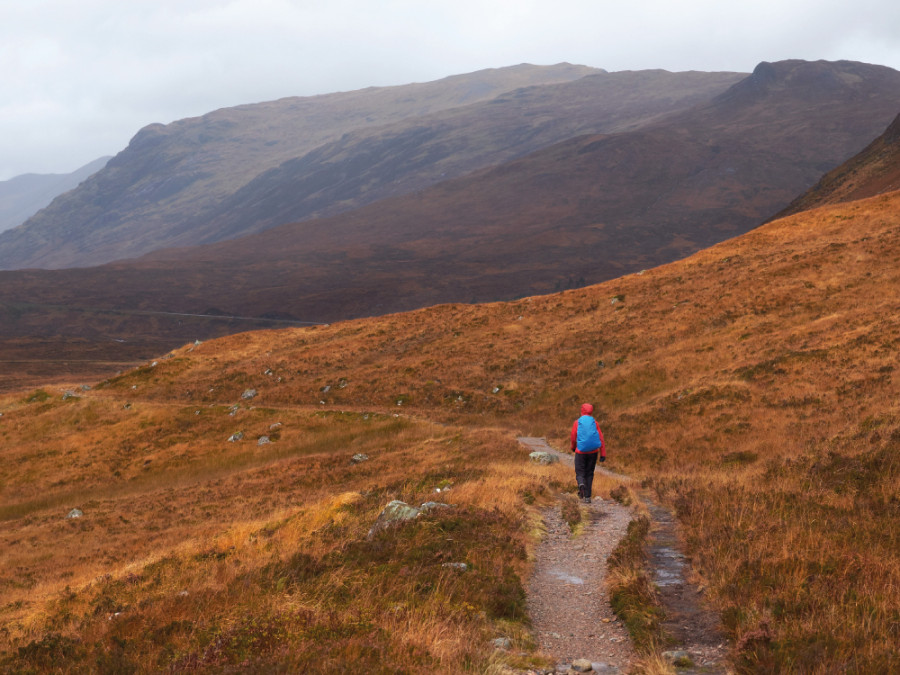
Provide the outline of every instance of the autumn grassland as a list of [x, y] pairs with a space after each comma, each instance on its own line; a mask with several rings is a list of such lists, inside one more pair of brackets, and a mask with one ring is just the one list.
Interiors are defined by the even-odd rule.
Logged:
[[[0, 620], [6, 669], [73, 672], [211, 668], [328, 672], [347, 659], [375, 672], [478, 672], [539, 659], [529, 638], [522, 589], [538, 527], [534, 511], [572, 483], [567, 469], [530, 466], [514, 435], [545, 435], [559, 448], [581, 401], [594, 401], [609, 444], [609, 465], [640, 480], [677, 513], [696, 574], [728, 630], [739, 672], [890, 672], [900, 669], [900, 417], [896, 360], [900, 336], [900, 192], [794, 215], [675, 263], [588, 288], [507, 303], [447, 306], [326, 326], [246, 333], [179, 349], [64, 401], [57, 385], [1, 399]], [[417, 505], [432, 498], [457, 505], [431, 512], [406, 527], [366, 537], [380, 509], [394, 497]], [[507, 656], [491, 654], [490, 638], [511, 635], [516, 648]], [[461, 574], [446, 562], [466, 562], [471, 568]], [[73, 506], [85, 511], [81, 519], [64, 518]], [[358, 451], [371, 461], [351, 464]]]

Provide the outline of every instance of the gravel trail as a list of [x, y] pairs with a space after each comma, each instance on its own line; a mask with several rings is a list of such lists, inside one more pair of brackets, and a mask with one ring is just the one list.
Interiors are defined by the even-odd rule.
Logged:
[[[572, 536], [558, 505], [543, 512], [547, 533], [537, 550], [534, 571], [528, 587], [528, 604], [537, 640], [542, 650], [556, 661], [558, 672], [565, 672], [575, 659], [587, 659], [593, 663], [594, 671], [600, 673], [625, 673], [635, 656], [628, 633], [611, 609], [605, 586], [606, 562], [610, 553], [625, 534], [633, 512], [614, 501], [606, 501], [596, 497], [586, 509], [585, 527], [577, 537]], [[526, 438], [519, 441], [531, 449], [555, 452], [543, 439]], [[560, 455], [561, 459], [571, 461], [570, 457]]]

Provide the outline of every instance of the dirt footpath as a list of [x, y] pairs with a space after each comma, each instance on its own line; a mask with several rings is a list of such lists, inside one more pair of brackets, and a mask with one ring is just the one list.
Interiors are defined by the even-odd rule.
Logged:
[[535, 569], [528, 588], [528, 604], [537, 639], [542, 651], [552, 656], [558, 664], [567, 666], [577, 659], [587, 659], [593, 663], [595, 672], [608, 673], [625, 672], [635, 656], [628, 633], [612, 612], [605, 588], [606, 560], [617, 543], [624, 535], [632, 516], [631, 510], [615, 502], [595, 499], [588, 509], [588, 521], [579, 536], [573, 538], [558, 508], [548, 509], [544, 514], [547, 535], [538, 548]]
[[[636, 659], [629, 636], [611, 610], [605, 587], [606, 563], [609, 555], [625, 534], [633, 514], [632, 510], [615, 502], [595, 498], [588, 508], [588, 522], [579, 536], [573, 538], [558, 506], [543, 512], [547, 535], [538, 547], [534, 572], [528, 587], [528, 603], [536, 637], [542, 650], [557, 662], [556, 672], [566, 672], [575, 659], [592, 661], [594, 671], [600, 673], [626, 673]], [[690, 562], [681, 551], [676, 522], [670, 513], [644, 493], [640, 496], [648, 508], [652, 523], [648, 546], [648, 569], [666, 615], [662, 628], [669, 637], [668, 654], [685, 654], [693, 665], [679, 670], [686, 675], [697, 673], [727, 673], [726, 657], [728, 648], [718, 616], [704, 605], [701, 593], [689, 579]], [[519, 438], [520, 442], [532, 451], [550, 452], [572, 465], [572, 458], [551, 448], [543, 438]], [[627, 477], [597, 467], [599, 472], [627, 481]]]
[[[626, 672], [635, 656], [629, 635], [611, 609], [605, 588], [606, 560], [625, 533], [633, 515], [630, 508], [595, 497], [587, 511], [586, 523], [579, 535], [573, 537], [567, 524], [562, 518], [559, 506], [546, 510], [543, 515], [547, 533], [537, 550], [534, 571], [528, 587], [528, 605], [540, 649], [558, 662], [557, 671], [564, 672], [575, 659], [585, 659], [592, 662], [594, 670], [599, 673]], [[519, 441], [533, 450], [552, 452], [565, 461], [572, 462], [572, 458], [556, 453], [543, 439], [523, 438]]]

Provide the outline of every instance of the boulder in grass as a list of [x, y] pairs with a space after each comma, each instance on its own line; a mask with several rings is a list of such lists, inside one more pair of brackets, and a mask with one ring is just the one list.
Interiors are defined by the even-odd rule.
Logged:
[[257, 396], [257, 391], [254, 389], [247, 389], [242, 393], [241, 398], [245, 400], [250, 400]]
[[421, 510], [415, 507], [409, 505], [399, 500], [394, 500], [385, 506], [367, 535], [367, 539], [371, 540], [377, 532], [387, 528], [416, 518], [421, 514]]
[[361, 463], [369, 460], [369, 455], [362, 453], [355, 453], [351, 458], [351, 462], [355, 464]]
[[75, 519], [83, 517], [83, 512], [77, 508], [73, 508], [66, 517], [68, 519]]
[[544, 451], [536, 451], [529, 454], [531, 461], [543, 465], [547, 465], [558, 462], [559, 460], [555, 454]]
[[507, 651], [512, 648], [512, 641], [507, 637], [499, 637], [491, 641], [492, 646], [497, 650]]

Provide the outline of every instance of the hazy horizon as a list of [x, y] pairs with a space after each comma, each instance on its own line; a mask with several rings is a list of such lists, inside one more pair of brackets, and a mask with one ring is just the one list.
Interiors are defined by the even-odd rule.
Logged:
[[172, 0], [139, 0], [129, 3], [95, 0], [75, 5], [61, 0], [5, 6], [0, 15], [0, 181], [26, 173], [69, 173], [97, 158], [118, 153], [142, 126], [200, 115], [219, 108], [276, 99], [436, 80], [447, 76], [526, 63], [545, 65], [566, 62], [614, 71], [650, 69], [750, 72], [757, 63], [791, 58], [862, 61], [900, 69], [900, 7], [887, 0], [862, 0], [851, 5], [836, 1], [787, 0], [725, 6], [709, 0], [674, 5], [644, 0], [624, 6], [602, 6], [585, 0], [476, 2], [440, 0], [424, 5], [406, 0], [391, 0], [377, 5], [351, 0], [313, 7], [297, 0], [203, 0], [186, 4]]

